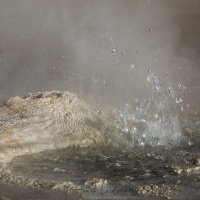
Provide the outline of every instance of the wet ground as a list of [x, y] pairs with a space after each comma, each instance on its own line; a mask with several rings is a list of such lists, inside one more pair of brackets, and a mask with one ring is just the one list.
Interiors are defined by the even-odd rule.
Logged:
[[162, 148], [142, 147], [136, 147], [131, 149], [107, 147], [89, 148], [82, 149], [76, 148], [70, 148], [48, 151], [31, 155], [22, 156], [14, 158], [12, 162], [8, 164], [8, 169], [1, 172], [1, 187], [0, 194], [3, 199], [96, 199], [187, 199], [196, 199], [200, 198], [200, 150], [199, 145], [193, 145], [185, 147], [183, 146], [175, 149], [167, 150]]

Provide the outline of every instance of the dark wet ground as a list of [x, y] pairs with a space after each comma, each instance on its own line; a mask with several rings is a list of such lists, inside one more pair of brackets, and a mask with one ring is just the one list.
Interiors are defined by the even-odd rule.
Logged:
[[[15, 186], [2, 186], [0, 192], [1, 196], [5, 195], [9, 199], [100, 199], [191, 199], [200, 199], [200, 153], [199, 145], [191, 145], [193, 146], [184, 147], [168, 150], [162, 148], [140, 147], [129, 149], [118, 149], [110, 147], [89, 148], [85, 149], [73, 148], [68, 148], [59, 150], [47, 151], [37, 154], [17, 157], [7, 166], [16, 177], [23, 177], [22, 183], [17, 185], [17, 190]], [[40, 187], [34, 186], [34, 182], [27, 187], [26, 180], [42, 181], [51, 182], [51, 184], [44, 184]], [[74, 186], [58, 184], [55, 188], [55, 183], [65, 183], [70, 181]]]
[[53, 192], [48, 189], [40, 190], [36, 190], [28, 188], [21, 188], [15, 185], [16, 184], [10, 185], [0, 184], [0, 199], [3, 200], [41, 200], [45, 199], [54, 200], [58, 199], [61, 200], [72, 199], [72, 196], [71, 196], [67, 194], [66, 193], [53, 191]]

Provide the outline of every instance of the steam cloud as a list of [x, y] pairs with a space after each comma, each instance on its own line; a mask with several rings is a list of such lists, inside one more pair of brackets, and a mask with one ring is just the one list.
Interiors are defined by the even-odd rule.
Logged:
[[172, 87], [178, 91], [178, 83], [187, 87], [186, 96], [183, 102], [199, 107], [200, 97], [199, 93], [200, 89], [199, 79], [200, 75], [200, 25], [200, 0], [176, 0], [172, 1], [160, 0], [111, 0], [107, 1], [81, 0], [6, 0], [0, 0], [0, 103], [4, 101], [15, 94], [22, 96], [30, 92], [53, 90], [66, 90], [76, 93], [90, 103], [100, 102], [116, 106], [138, 98], [147, 98], [152, 92], [147, 79], [148, 73], [155, 73], [165, 87]]

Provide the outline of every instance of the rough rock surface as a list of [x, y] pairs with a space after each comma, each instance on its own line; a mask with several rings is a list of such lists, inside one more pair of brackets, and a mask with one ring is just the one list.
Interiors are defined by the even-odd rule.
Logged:
[[106, 133], [109, 132], [109, 126], [105, 120], [100, 115], [89, 108], [85, 103], [69, 92], [51, 91], [53, 92], [45, 92], [29, 94], [23, 98], [16, 96], [10, 99], [0, 107], [0, 159], [3, 164], [9, 161], [15, 156], [39, 152], [46, 149], [52, 149], [73, 146], [73, 145], [83, 147], [97, 145], [106, 139]]

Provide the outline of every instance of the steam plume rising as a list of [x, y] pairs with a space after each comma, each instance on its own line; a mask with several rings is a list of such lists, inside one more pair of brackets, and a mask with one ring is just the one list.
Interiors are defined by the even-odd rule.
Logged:
[[78, 94], [88, 101], [93, 102], [101, 102], [114, 105], [123, 104], [135, 98], [147, 98], [152, 92], [147, 80], [148, 70], [155, 72], [165, 87], [172, 87], [178, 91], [178, 84], [187, 85], [187, 93], [184, 102], [198, 107], [200, 98], [198, 94], [200, 85], [198, 80], [200, 76], [199, 63], [200, 27], [199, 29], [200, 13], [198, 9], [200, 2], [195, 0], [178, 0], [174, 1], [154, 0], [115, 0], [103, 1], [81, 0], [61, 0], [57, 1], [33, 0], [2, 0], [0, 4], [0, 87], [1, 94], [0, 101], [4, 101], [14, 94], [22, 96], [29, 92], [52, 90], [67, 90]]

